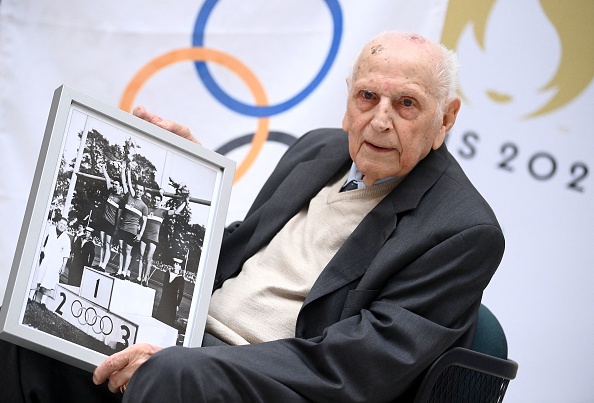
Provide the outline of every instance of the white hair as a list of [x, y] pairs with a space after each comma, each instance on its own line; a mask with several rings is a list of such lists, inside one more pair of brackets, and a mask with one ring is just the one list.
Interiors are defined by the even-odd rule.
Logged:
[[442, 44], [439, 44], [440, 56], [435, 68], [435, 86], [437, 93], [438, 110], [440, 110], [445, 114], [445, 104], [448, 99], [455, 96], [458, 82], [459, 62], [456, 52], [448, 48]]
[[441, 44], [437, 44], [430, 41], [419, 34], [394, 31], [385, 31], [372, 38], [359, 52], [355, 58], [351, 70], [350, 77], [351, 83], [355, 78], [358, 66], [363, 53], [369, 44], [380, 40], [386, 37], [396, 37], [413, 41], [426, 41], [432, 43], [437, 46], [438, 50], [437, 55], [437, 60], [434, 66], [434, 85], [437, 102], [438, 110], [445, 114], [445, 105], [448, 99], [456, 95], [458, 79], [459, 64], [457, 54], [452, 50]]

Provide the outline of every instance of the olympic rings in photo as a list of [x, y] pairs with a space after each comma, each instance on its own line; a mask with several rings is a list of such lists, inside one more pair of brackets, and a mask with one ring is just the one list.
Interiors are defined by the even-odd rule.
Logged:
[[[96, 310], [91, 306], [84, 308], [79, 300], [74, 300], [71, 305], [71, 312], [74, 317], [78, 319], [78, 322], [82, 325], [89, 325], [96, 334], [103, 334], [106, 336], [112, 333], [113, 329], [113, 320], [107, 315], [101, 316], [97, 314]], [[98, 325], [98, 329], [95, 328], [97, 323]]]

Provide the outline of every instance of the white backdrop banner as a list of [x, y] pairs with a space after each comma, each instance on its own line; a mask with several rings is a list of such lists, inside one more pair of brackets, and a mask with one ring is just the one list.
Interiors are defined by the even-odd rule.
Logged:
[[0, 236], [0, 298], [3, 293], [14, 252], [54, 89], [63, 84], [127, 111], [137, 104], [188, 126], [205, 146], [233, 158], [238, 164], [228, 221], [241, 220], [262, 184], [289, 144], [312, 128], [340, 126], [346, 100], [346, 78], [355, 54], [369, 38], [387, 29], [415, 31], [458, 50], [462, 66], [459, 93], [464, 105], [447, 145], [497, 213], [506, 235], [507, 247], [503, 262], [487, 291], [483, 302], [495, 312], [507, 332], [511, 358], [520, 362], [518, 378], [511, 384], [505, 401], [526, 402], [592, 401], [594, 394], [591, 338], [594, 334], [594, 320], [590, 312], [594, 299], [588, 285], [594, 284], [593, 212], [594, 122], [594, 54], [592, 50], [594, 3], [590, 1], [436, 0], [405, 1], [297, 0], [277, 2], [232, 0], [89, 2], [66, 0], [51, 3], [28, 0], [0, 0], [0, 209], [4, 226]]
[[594, 2], [590, 1], [499, 0], [495, 1], [451, 0], [441, 41], [457, 49], [461, 64], [460, 89], [463, 105], [458, 121], [449, 137], [448, 146], [495, 211], [503, 227], [506, 238], [506, 250], [502, 264], [486, 291], [483, 301], [497, 314], [508, 336], [510, 356], [519, 362], [518, 378], [511, 383], [505, 402], [594, 402], [594, 384], [585, 380], [594, 378], [594, 348], [591, 343], [594, 333], [594, 295], [590, 288], [594, 281], [594, 138], [593, 134], [594, 112]]

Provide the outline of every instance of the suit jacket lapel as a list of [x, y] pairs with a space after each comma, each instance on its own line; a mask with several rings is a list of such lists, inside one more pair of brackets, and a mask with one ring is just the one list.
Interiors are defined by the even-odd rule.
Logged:
[[321, 273], [307, 297], [303, 307], [323, 296], [342, 287], [363, 276], [374, 258], [395, 229], [397, 224], [398, 214], [416, 207], [425, 193], [432, 187], [446, 169], [449, 163], [444, 157], [447, 152], [444, 145], [437, 151], [431, 152], [407, 177], [366, 216]]
[[272, 195], [260, 212], [260, 216], [266, 218], [257, 218], [258, 222], [257, 227], [246, 249], [246, 256], [252, 256], [272, 239], [292, 217], [296, 215], [334, 176], [347, 170], [352, 162], [348, 153], [348, 146], [345, 135], [345, 142], [337, 146], [336, 144], [327, 145], [321, 149], [318, 158], [299, 163], [291, 172]]

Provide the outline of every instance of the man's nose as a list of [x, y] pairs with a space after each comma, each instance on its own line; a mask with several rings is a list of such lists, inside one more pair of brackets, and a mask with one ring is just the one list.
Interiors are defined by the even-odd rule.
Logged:
[[376, 131], [383, 132], [387, 132], [393, 129], [392, 115], [391, 106], [387, 100], [382, 100], [377, 106], [376, 112], [371, 122], [372, 126]]

